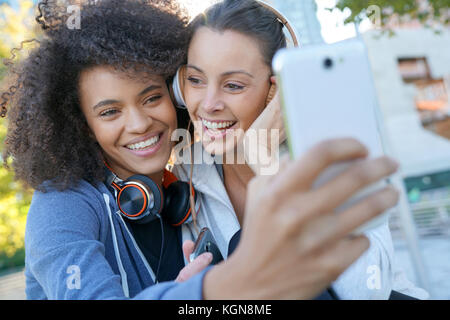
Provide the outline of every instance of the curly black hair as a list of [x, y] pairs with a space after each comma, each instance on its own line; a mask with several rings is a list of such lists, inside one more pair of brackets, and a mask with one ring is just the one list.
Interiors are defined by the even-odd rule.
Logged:
[[[100, 147], [94, 139], [80, 108], [78, 86], [80, 73], [87, 68], [103, 65], [113, 66], [117, 70], [135, 77], [147, 74], [156, 74], [164, 76], [170, 82], [178, 66], [185, 62], [189, 35], [187, 26], [189, 19], [184, 9], [171, 0], [101, 0], [85, 2], [81, 8], [80, 28], [68, 28], [68, 18], [67, 9], [59, 5], [57, 0], [47, 0], [38, 3], [39, 15], [35, 18], [43, 31], [43, 38], [18, 69], [14, 71], [17, 79], [7, 92], [2, 93], [2, 114], [8, 112], [8, 131], [3, 152], [4, 166], [7, 159], [11, 159], [16, 179], [35, 189], [45, 191], [48, 184], [60, 190], [66, 189], [75, 181], [83, 179], [91, 183], [101, 181], [104, 177], [103, 160]], [[188, 113], [182, 114], [177, 110], [180, 128], [187, 125]]]

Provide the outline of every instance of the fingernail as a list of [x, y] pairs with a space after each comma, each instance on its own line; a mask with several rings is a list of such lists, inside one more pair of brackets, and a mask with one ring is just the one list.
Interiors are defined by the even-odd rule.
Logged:
[[398, 162], [395, 160], [391, 159], [394, 170], [398, 171], [396, 170], [398, 170], [400, 166], [399, 162]]
[[212, 261], [213, 257], [212, 253], [208, 252], [207, 252], [202, 255], [204, 256], [203, 259], [208, 262]]
[[396, 160], [391, 157], [387, 156], [384, 156], [379, 159], [381, 159], [385, 162], [387, 166], [388, 166], [394, 170], [396, 170], [398, 169], [400, 165], [399, 164]]

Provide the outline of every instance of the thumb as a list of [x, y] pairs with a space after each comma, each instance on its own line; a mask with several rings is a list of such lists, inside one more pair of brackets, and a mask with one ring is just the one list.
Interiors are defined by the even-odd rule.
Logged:
[[183, 254], [185, 258], [188, 263], [190, 262], [190, 256], [192, 253], [194, 249], [195, 244], [194, 242], [190, 240], [187, 240], [183, 242], [182, 248]]

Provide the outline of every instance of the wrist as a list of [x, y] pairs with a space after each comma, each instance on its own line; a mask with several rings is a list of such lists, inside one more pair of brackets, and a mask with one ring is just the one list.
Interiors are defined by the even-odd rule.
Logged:
[[203, 300], [226, 300], [230, 299], [230, 292], [233, 292], [232, 286], [223, 286], [227, 282], [225, 278], [227, 277], [226, 272], [223, 267], [227, 262], [216, 265], [212, 268], [205, 274], [203, 282]]
[[251, 298], [248, 295], [249, 290], [245, 280], [246, 278], [243, 274], [242, 269], [238, 267], [231, 257], [229, 259], [213, 267], [205, 274], [203, 282], [203, 300], [228, 300], [239, 299], [243, 300]]

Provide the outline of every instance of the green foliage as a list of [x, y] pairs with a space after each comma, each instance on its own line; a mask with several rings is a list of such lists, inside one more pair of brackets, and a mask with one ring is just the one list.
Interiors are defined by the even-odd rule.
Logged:
[[[351, 10], [351, 15], [346, 19], [345, 23], [357, 22], [374, 13], [367, 9], [371, 6], [377, 6], [379, 9], [380, 17], [380, 26], [386, 26], [394, 16], [401, 18], [405, 18], [417, 20], [427, 27], [431, 27], [433, 23], [439, 22], [444, 25], [450, 25], [449, 16], [450, 0], [397, 0], [393, 1], [387, 0], [338, 0], [335, 7], [342, 11], [347, 8]], [[425, 5], [427, 1], [429, 5]]]
[[[0, 156], [0, 270], [7, 268], [24, 265], [24, 237], [26, 218], [32, 195], [32, 190], [28, 190], [15, 181], [13, 172], [3, 167], [3, 160]], [[28, 0], [22, 0], [18, 10], [13, 10], [8, 4], [0, 4], [0, 62], [5, 58], [11, 58], [11, 48], [20, 46], [20, 42], [27, 39], [33, 38], [35, 34], [34, 30], [30, 27], [33, 17], [32, 2]], [[6, 119], [0, 118], [0, 152], [2, 151], [6, 134]], [[0, 89], [5, 89], [6, 85], [3, 81], [7, 75], [5, 66], [0, 63]]]
[[[19, 260], [22, 254], [17, 254], [23, 251], [24, 243], [24, 236], [26, 220], [26, 216], [28, 211], [31, 200], [32, 192], [23, 187], [14, 180], [13, 172], [3, 167], [0, 167], [0, 270], [5, 267], [17, 266], [23, 264], [23, 260]], [[4, 140], [6, 131], [5, 120], [1, 118], [0, 123], [0, 141]]]
[[22, 248], [16, 250], [14, 254], [12, 255], [8, 255], [5, 253], [1, 253], [0, 251], [0, 274], [1, 274], [3, 270], [12, 269], [14, 269], [18, 267], [22, 267], [24, 265], [25, 255], [25, 250], [22, 246]]

